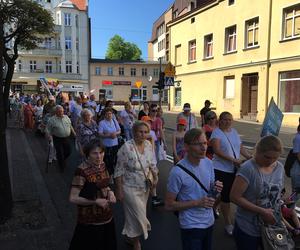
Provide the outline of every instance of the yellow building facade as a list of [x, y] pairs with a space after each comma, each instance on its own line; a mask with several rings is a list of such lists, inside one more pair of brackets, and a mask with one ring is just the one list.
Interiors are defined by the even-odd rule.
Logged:
[[170, 60], [176, 67], [176, 84], [170, 91], [170, 105], [172, 110], [180, 110], [185, 102], [191, 103], [193, 111], [198, 113], [203, 106], [206, 98], [213, 102], [212, 106], [216, 108], [217, 114], [227, 110], [232, 113], [235, 119], [242, 119], [262, 122], [266, 113], [269, 101], [273, 98], [284, 114], [283, 125], [297, 126], [300, 113], [300, 2], [296, 0], [254, 0], [250, 1], [232, 0], [216, 0], [175, 20], [168, 24], [170, 37]]

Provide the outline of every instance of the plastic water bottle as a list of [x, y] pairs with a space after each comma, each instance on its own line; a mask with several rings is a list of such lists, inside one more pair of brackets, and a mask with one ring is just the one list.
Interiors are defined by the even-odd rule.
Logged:
[[210, 185], [210, 189], [208, 193], [208, 197], [213, 197], [211, 198], [217, 199], [217, 198], [219, 195], [220, 194], [217, 189], [215, 185], [215, 182], [211, 182]]

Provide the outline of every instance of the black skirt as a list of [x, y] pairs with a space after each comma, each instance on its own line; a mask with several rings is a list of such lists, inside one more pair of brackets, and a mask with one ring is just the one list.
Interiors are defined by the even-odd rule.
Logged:
[[109, 223], [101, 225], [79, 224], [77, 224], [74, 233], [73, 237], [70, 244], [69, 250], [94, 250], [98, 249], [101, 250], [117, 250], [117, 247], [115, 229], [114, 220], [112, 219]]

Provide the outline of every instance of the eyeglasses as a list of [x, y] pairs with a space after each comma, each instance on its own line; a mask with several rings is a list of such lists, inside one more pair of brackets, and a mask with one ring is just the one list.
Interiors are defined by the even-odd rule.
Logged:
[[207, 144], [207, 142], [199, 142], [197, 143], [189, 143], [189, 145], [194, 146], [206, 146]]

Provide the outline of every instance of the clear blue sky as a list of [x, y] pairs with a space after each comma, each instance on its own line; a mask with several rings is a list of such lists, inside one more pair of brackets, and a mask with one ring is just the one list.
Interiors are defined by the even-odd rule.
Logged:
[[105, 58], [106, 49], [110, 38], [117, 34], [124, 38], [126, 41], [135, 43], [142, 51], [142, 56], [146, 61], [148, 56], [147, 49], [147, 43], [151, 37], [152, 26], [154, 22], [175, 0], [89, 0], [89, 15], [91, 19], [92, 53], [92, 58]]

